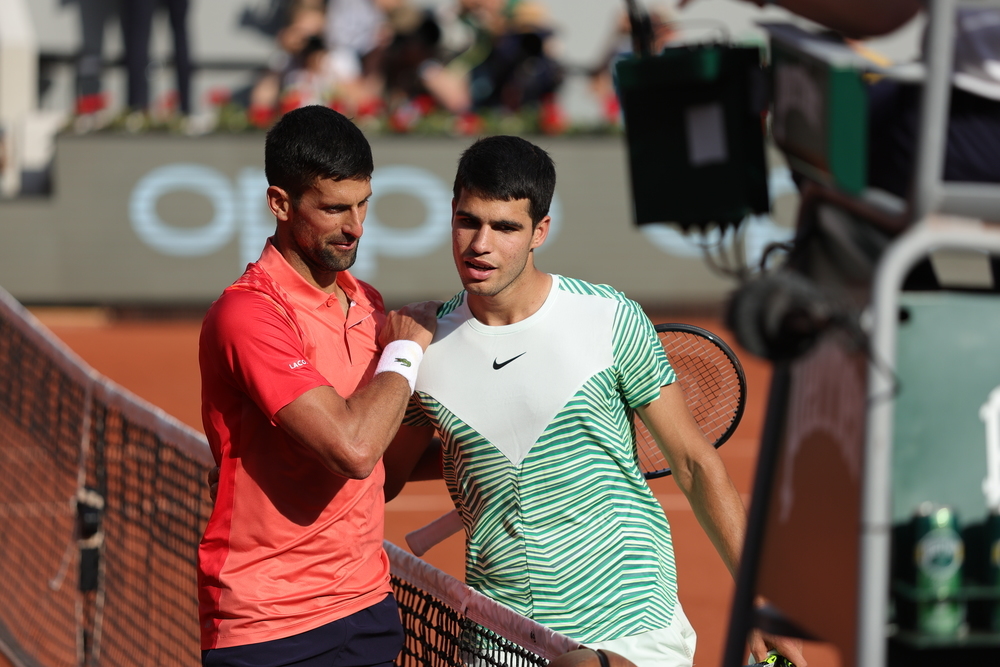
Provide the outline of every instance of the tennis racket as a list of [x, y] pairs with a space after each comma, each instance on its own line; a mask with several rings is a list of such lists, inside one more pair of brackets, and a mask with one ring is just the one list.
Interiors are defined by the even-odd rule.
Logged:
[[[730, 438], [740, 423], [746, 403], [746, 381], [742, 366], [732, 349], [720, 338], [710, 331], [693, 325], [673, 323], [656, 325], [655, 329], [685, 397], [686, 404], [705, 437], [717, 449]], [[637, 415], [635, 421], [637, 452], [640, 469], [648, 480], [669, 475], [671, 471], [665, 457], [646, 427]]]
[[[746, 397], [746, 383], [743, 368], [735, 354], [728, 345], [712, 332], [693, 325], [672, 323], [656, 325], [655, 330], [683, 391], [686, 403], [706, 439], [717, 448], [726, 442], [736, 429], [743, 415]], [[429, 524], [406, 535], [407, 544], [415, 555], [422, 556], [430, 548], [463, 529], [460, 515], [454, 510]], [[646, 479], [653, 479], [671, 474], [667, 460], [642, 420], [636, 414], [635, 427], [638, 464]]]

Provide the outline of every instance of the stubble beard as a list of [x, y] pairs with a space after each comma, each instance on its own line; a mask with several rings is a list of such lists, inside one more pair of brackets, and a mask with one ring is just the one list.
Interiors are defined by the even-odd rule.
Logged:
[[355, 246], [349, 253], [340, 253], [327, 247], [322, 248], [317, 254], [315, 261], [324, 269], [331, 272], [338, 272], [345, 271], [351, 268], [356, 261], [357, 256], [358, 246]]

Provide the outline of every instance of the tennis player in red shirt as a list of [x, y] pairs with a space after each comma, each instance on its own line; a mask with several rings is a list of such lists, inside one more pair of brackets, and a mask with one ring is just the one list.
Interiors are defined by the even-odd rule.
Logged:
[[203, 423], [220, 473], [216, 503], [199, 548], [198, 563], [203, 666], [291, 666], [391, 665], [402, 645], [403, 635], [389, 581], [389, 563], [382, 547], [384, 510], [382, 457], [402, 419], [422, 355], [435, 329], [435, 304], [425, 304], [385, 315], [381, 295], [347, 271], [354, 263], [371, 192], [372, 157], [368, 141], [352, 122], [328, 108], [313, 106], [289, 112], [268, 133], [265, 144], [267, 200], [278, 225], [259, 259], [214, 302], [203, 323], [199, 356], [202, 378]]

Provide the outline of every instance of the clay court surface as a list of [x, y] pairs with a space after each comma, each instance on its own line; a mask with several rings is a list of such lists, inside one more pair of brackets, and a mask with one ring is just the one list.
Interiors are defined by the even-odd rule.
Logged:
[[[199, 375], [197, 361], [197, 343], [201, 320], [195, 316], [165, 319], [115, 318], [102, 309], [43, 309], [33, 309], [34, 314], [88, 363], [108, 377], [201, 432]], [[652, 481], [651, 486], [663, 506], [672, 526], [678, 565], [681, 601], [699, 636], [695, 665], [715, 667], [721, 660], [733, 586], [731, 578], [671, 477]], [[770, 374], [769, 366], [735, 347], [748, 375], [748, 402], [744, 419], [732, 439], [720, 450], [731, 475], [745, 502], [749, 502]], [[386, 538], [405, 548], [404, 535], [452, 509], [443, 481], [412, 483], [387, 507]], [[459, 534], [426, 553], [425, 560], [459, 579], [463, 577], [463, 542]], [[734, 341], [718, 320], [707, 318], [653, 316], [654, 321], [686, 321], [718, 332], [731, 345]], [[825, 667], [837, 662], [823, 647], [809, 647], [810, 667]]]

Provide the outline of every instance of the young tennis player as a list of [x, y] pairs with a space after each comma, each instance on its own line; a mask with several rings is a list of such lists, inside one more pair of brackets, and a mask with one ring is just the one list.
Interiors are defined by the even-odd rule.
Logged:
[[[731, 573], [736, 573], [745, 526], [745, 510], [716, 450], [704, 439], [687, 406], [652, 326], [638, 305], [609, 287], [546, 273], [536, 267], [534, 251], [546, 241], [550, 223], [548, 211], [556, 180], [553, 162], [542, 149], [518, 137], [491, 137], [478, 141], [461, 156], [454, 186], [452, 233], [454, 259], [464, 290], [441, 308], [435, 337], [424, 356], [414, 398], [399, 435], [386, 456], [388, 498], [396, 493], [411, 470], [443, 456], [443, 475], [464, 524], [467, 538], [466, 582], [520, 613], [593, 647], [610, 649], [643, 667], [691, 666], [696, 637], [680, 606], [669, 524], [634, 460], [632, 414], [637, 411], [666, 454], [675, 479]], [[802, 667], [806, 665], [795, 645], [783, 641], [778, 648]], [[442, 436], [441, 455], [423, 449], [434, 430]], [[758, 658], [767, 653], [759, 636], [751, 646]]]
[[205, 431], [220, 470], [215, 505], [197, 554], [203, 665], [314, 667], [392, 665], [402, 645], [403, 631], [390, 587], [388, 559], [383, 549], [383, 454], [404, 413], [419, 362], [435, 325], [433, 304], [385, 316], [380, 294], [348, 273], [355, 259], [371, 191], [372, 156], [367, 140], [349, 120], [326, 107], [305, 107], [286, 114], [267, 135], [265, 146], [266, 196], [278, 226], [259, 258], [212, 306], [203, 323], [199, 351]]

